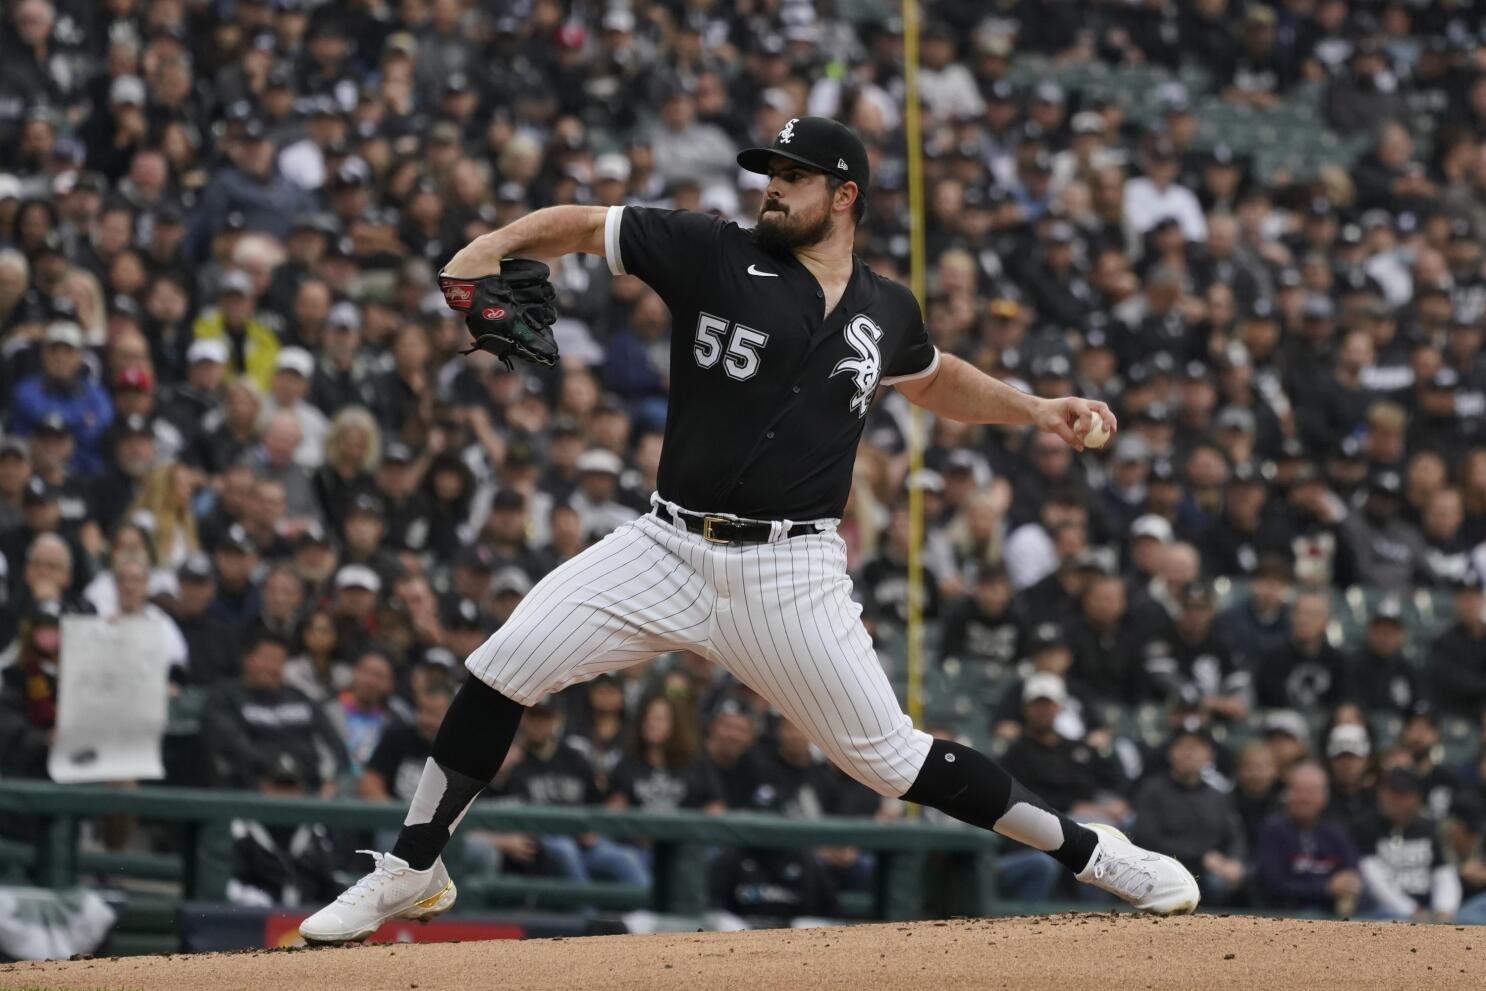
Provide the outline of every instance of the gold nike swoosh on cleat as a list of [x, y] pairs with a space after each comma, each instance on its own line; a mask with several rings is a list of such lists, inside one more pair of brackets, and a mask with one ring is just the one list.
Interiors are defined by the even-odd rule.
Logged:
[[416, 908], [431, 908], [446, 894], [447, 894], [452, 886], [452, 879], [439, 891], [433, 895], [414, 903]]

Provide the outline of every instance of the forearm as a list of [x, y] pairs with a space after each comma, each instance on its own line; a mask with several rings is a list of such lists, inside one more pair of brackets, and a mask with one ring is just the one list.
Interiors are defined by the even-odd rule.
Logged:
[[939, 368], [935, 374], [925, 379], [902, 383], [898, 387], [910, 401], [939, 416], [967, 423], [990, 423], [1024, 426], [1036, 423], [1036, 410], [1042, 400], [1018, 390], [982, 372], [961, 359], [941, 352]]
[[501, 259], [514, 256], [553, 258], [576, 252], [603, 254], [605, 220], [608, 208], [566, 205], [541, 209], [525, 216], [506, 226], [477, 238], [456, 253], [444, 269], [445, 274], [465, 278], [476, 278], [498, 273]]

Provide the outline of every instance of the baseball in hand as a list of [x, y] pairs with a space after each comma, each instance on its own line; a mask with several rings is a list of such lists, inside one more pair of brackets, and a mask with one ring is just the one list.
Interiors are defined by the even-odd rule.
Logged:
[[1107, 425], [1102, 417], [1096, 415], [1095, 423], [1083, 436], [1083, 442], [1086, 449], [1095, 449], [1102, 448], [1110, 438], [1110, 432]]

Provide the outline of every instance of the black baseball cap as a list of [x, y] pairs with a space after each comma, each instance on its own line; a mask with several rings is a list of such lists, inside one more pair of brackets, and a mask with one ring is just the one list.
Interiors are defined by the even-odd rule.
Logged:
[[779, 156], [858, 185], [859, 196], [865, 196], [870, 179], [868, 156], [861, 139], [847, 126], [830, 118], [808, 116], [791, 119], [778, 134], [771, 146], [745, 149], [736, 156], [739, 166], [748, 171], [768, 175], [770, 158]]

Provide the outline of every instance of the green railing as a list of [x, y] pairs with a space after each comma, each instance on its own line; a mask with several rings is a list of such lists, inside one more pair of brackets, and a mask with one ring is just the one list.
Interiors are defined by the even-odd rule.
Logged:
[[[851, 818], [795, 820], [746, 812], [715, 816], [692, 812], [662, 814], [480, 802], [468, 814], [461, 828], [566, 835], [595, 833], [619, 840], [649, 842], [654, 853], [654, 881], [648, 901], [656, 911], [689, 914], [704, 910], [708, 903], [706, 849], [713, 846], [782, 849], [851, 846], [876, 852], [878, 868], [872, 915], [887, 920], [951, 914], [981, 915], [993, 912], [996, 836], [971, 828]], [[0, 780], [0, 816], [30, 818], [39, 824], [33, 846], [4, 845], [0, 850], [42, 885], [64, 888], [90, 872], [159, 877], [170, 873], [170, 855], [79, 854], [78, 822], [108, 813], [185, 826], [179, 873], [185, 898], [223, 901], [231, 869], [230, 820], [243, 817], [271, 825], [319, 823], [330, 829], [365, 832], [398, 828], [406, 812], [401, 804], [340, 800], [266, 798], [254, 792], [146, 787], [124, 790], [98, 786], [62, 786], [40, 781]], [[526, 879], [502, 874], [495, 888], [519, 888]], [[536, 890], [551, 885], [551, 879], [530, 879]]]

